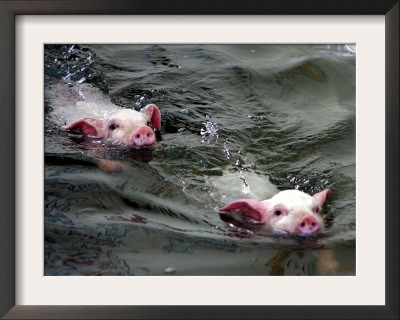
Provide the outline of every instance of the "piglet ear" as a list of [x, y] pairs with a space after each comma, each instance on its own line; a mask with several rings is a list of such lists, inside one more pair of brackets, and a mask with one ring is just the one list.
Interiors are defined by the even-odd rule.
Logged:
[[81, 131], [83, 134], [99, 138], [103, 137], [104, 135], [103, 123], [100, 120], [88, 118], [83, 118], [74, 122], [69, 125], [63, 126], [62, 129], [67, 130], [73, 130], [77, 129]]
[[140, 110], [142, 112], [147, 115], [150, 119], [150, 121], [155, 129], [160, 130], [161, 128], [161, 115], [160, 111], [157, 106], [153, 104], [149, 104], [144, 108]]
[[259, 201], [251, 199], [239, 199], [241, 200], [236, 200], [232, 202], [220, 209], [220, 211], [238, 213], [243, 217], [246, 222], [253, 222], [258, 223], [262, 221], [262, 215], [265, 213], [266, 209]]
[[320, 205], [323, 205], [329, 198], [331, 194], [331, 193], [330, 189], [324, 189], [324, 190], [313, 195], [313, 198], [317, 200]]

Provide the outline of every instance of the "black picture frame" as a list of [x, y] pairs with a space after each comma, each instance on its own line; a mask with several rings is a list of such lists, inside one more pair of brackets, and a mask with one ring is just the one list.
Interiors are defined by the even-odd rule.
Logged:
[[[399, 319], [399, 183], [399, 0], [393, 0], [200, 0], [89, 0], [5, 1], [1, 0], [0, 5], [0, 127], [2, 131], [0, 138], [0, 249], [1, 256], [0, 269], [0, 315], [6, 319], [140, 319], [148, 318], [155, 319], [169, 318], [210, 319], [214, 318], [227, 319], [272, 319]], [[18, 129], [15, 118], [15, 15], [35, 15], [36, 14], [141, 14], [180, 14], [191, 15], [196, 14], [267, 15], [271, 14], [294, 15], [302, 14], [321, 15], [351, 14], [356, 15], [385, 15], [386, 85], [386, 176], [386, 205], [386, 262], [386, 304], [382, 306], [194, 306], [15, 306], [15, 201], [16, 197], [15, 184], [15, 134]]]

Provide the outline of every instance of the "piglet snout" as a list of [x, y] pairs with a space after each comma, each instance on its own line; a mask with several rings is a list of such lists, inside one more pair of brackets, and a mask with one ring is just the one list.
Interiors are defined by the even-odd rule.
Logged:
[[318, 231], [319, 227], [319, 223], [317, 221], [313, 216], [309, 215], [305, 217], [299, 222], [298, 228], [302, 234], [310, 234], [315, 232]]
[[134, 145], [141, 147], [144, 146], [150, 146], [154, 144], [156, 139], [155, 138], [155, 134], [152, 129], [148, 126], [141, 126], [134, 132], [133, 137], [133, 141]]

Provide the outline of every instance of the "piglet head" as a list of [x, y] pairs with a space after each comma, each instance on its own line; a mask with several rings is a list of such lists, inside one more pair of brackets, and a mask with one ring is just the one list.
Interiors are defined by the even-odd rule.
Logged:
[[286, 233], [305, 236], [314, 234], [324, 228], [324, 216], [321, 211], [323, 203], [330, 197], [330, 190], [326, 189], [311, 196], [298, 190], [288, 190], [280, 192], [270, 199], [262, 201], [250, 199], [241, 199], [232, 202], [219, 210], [221, 211], [235, 213], [239, 214], [243, 222], [248, 223], [264, 224], [265, 228], [269, 231]]
[[156, 140], [154, 131], [148, 125], [150, 122], [156, 130], [161, 129], [161, 115], [157, 106], [153, 104], [148, 105], [139, 112], [131, 109], [122, 109], [115, 112], [108, 117], [99, 119], [87, 118], [80, 119], [68, 125], [61, 127], [65, 130], [78, 130], [90, 137], [101, 138], [109, 140], [122, 142], [123, 144], [141, 147], [150, 146], [154, 144]]

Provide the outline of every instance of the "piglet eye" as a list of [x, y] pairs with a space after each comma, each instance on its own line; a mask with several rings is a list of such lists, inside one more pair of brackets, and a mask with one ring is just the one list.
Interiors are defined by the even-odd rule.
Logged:
[[277, 216], [281, 215], [282, 211], [280, 210], [276, 210], [275, 213], [276, 217]]
[[116, 124], [111, 124], [109, 127], [109, 129], [114, 130], [118, 128], [119, 126]]

